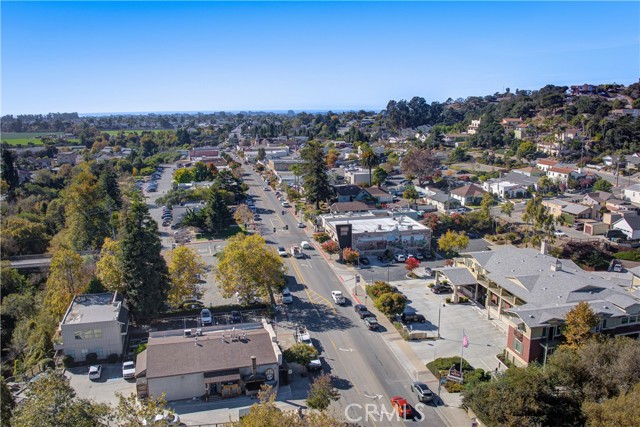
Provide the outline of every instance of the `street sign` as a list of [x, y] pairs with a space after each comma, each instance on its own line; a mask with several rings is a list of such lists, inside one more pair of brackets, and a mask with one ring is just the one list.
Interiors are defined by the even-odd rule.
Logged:
[[360, 276], [358, 275], [355, 276], [355, 281], [356, 283], [360, 283]]
[[447, 382], [446, 377], [445, 379], [444, 377], [440, 379], [440, 384], [442, 384], [442, 385], [446, 384], [446, 380]]

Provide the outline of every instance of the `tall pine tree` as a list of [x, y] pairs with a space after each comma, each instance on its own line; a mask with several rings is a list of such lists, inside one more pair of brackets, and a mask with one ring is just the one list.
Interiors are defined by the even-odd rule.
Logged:
[[122, 263], [124, 274], [124, 287], [129, 303], [129, 307], [135, 317], [139, 319], [146, 319], [154, 317], [161, 311], [166, 300], [169, 287], [168, 278], [168, 270], [165, 260], [160, 253], [162, 247], [157, 228], [157, 224], [151, 217], [147, 207], [138, 194], [133, 199], [130, 206], [123, 214], [120, 231], [120, 240], [122, 247]]
[[303, 184], [307, 200], [315, 205], [317, 210], [320, 206], [320, 202], [328, 200], [331, 195], [331, 188], [328, 176], [328, 167], [325, 160], [325, 154], [321, 143], [316, 141], [311, 141], [299, 152], [303, 161], [302, 167], [303, 177]]
[[205, 210], [205, 222], [208, 229], [215, 233], [218, 233], [227, 228], [231, 219], [231, 214], [225, 200], [223, 192], [214, 187], [211, 187], [209, 198]]
[[15, 166], [15, 158], [11, 151], [5, 148], [2, 148], [2, 154], [1, 175], [1, 179], [7, 183], [8, 187], [8, 194], [9, 198], [13, 198], [15, 194], [15, 190], [19, 184], [19, 179], [16, 167]]
[[120, 191], [116, 175], [111, 165], [105, 165], [103, 169], [100, 174], [99, 183], [103, 190], [106, 195], [112, 199], [115, 204], [115, 210], [119, 209], [122, 204], [122, 200]]

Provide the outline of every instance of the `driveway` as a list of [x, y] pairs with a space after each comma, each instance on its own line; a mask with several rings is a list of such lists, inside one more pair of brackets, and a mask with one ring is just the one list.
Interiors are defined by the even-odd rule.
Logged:
[[415, 353], [425, 364], [437, 358], [446, 357], [461, 357], [463, 333], [468, 337], [469, 347], [464, 349], [464, 358], [475, 368], [494, 371], [498, 365], [496, 357], [506, 346], [506, 327], [492, 320], [487, 320], [486, 313], [476, 306], [469, 304], [446, 304], [445, 299], [452, 294], [435, 294], [426, 286], [434, 280], [409, 280], [394, 283], [407, 297], [409, 301], [408, 305], [425, 316], [427, 321], [423, 324], [412, 324], [413, 329], [429, 331], [429, 336], [438, 337], [438, 323], [440, 327], [440, 339], [425, 341], [410, 341], [409, 344]]
[[94, 400], [100, 403], [107, 403], [115, 406], [118, 402], [117, 393], [127, 396], [136, 392], [135, 380], [127, 381], [122, 376], [122, 369], [121, 364], [102, 364], [103, 369], [101, 379], [94, 381], [90, 381], [88, 377], [88, 366], [71, 368], [66, 370], [65, 374], [70, 380], [70, 384], [76, 392], [78, 396]]

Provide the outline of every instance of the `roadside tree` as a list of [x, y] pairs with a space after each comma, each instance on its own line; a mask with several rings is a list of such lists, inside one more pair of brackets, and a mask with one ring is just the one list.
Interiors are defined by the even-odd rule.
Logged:
[[318, 354], [317, 350], [313, 346], [306, 344], [302, 343], [298, 343], [287, 349], [284, 351], [284, 355], [285, 359], [289, 362], [297, 363], [304, 366], [308, 365]]
[[403, 294], [399, 293], [384, 293], [377, 298], [374, 304], [376, 308], [386, 315], [389, 316], [402, 313], [405, 307], [407, 302], [407, 298]]
[[237, 224], [246, 224], [250, 223], [253, 219], [253, 215], [251, 211], [247, 205], [243, 204], [239, 205], [235, 212], [234, 211], [233, 217]]
[[168, 302], [171, 306], [178, 307], [187, 299], [194, 299], [197, 292], [197, 284], [199, 281], [199, 276], [205, 272], [205, 265], [200, 256], [196, 251], [187, 246], [180, 246], [169, 253], [169, 262], [168, 269], [170, 281], [170, 287], [168, 293]]
[[349, 264], [353, 264], [357, 262], [359, 258], [359, 253], [358, 251], [348, 247], [343, 249], [342, 254], [343, 259], [345, 263]]
[[328, 408], [332, 401], [338, 401], [340, 398], [340, 392], [332, 385], [332, 377], [327, 374], [323, 374], [322, 376], [316, 377], [312, 384], [306, 400], [307, 406], [313, 409], [323, 411]]
[[283, 276], [285, 268], [282, 258], [273, 250], [267, 246], [264, 239], [258, 235], [251, 235], [237, 234], [229, 239], [227, 245], [218, 255], [219, 262], [215, 270], [215, 279], [224, 297], [229, 298], [237, 293], [241, 297], [246, 301], [251, 301], [254, 296], [268, 296], [273, 303], [273, 289], [279, 289], [283, 284]]
[[320, 203], [326, 201], [331, 197], [332, 193], [327, 171], [328, 169], [322, 144], [317, 141], [311, 141], [300, 151], [300, 155], [303, 161], [300, 171], [303, 179], [303, 183], [305, 190], [305, 194], [308, 202], [315, 204], [316, 209], [320, 209]]
[[409, 257], [405, 262], [405, 269], [411, 273], [417, 268], [420, 266], [420, 261], [413, 257]]
[[330, 258], [334, 254], [338, 254], [340, 251], [340, 247], [339, 249], [338, 243], [333, 240], [328, 240], [321, 244], [322, 249], [329, 254]]
[[438, 247], [442, 250], [449, 255], [456, 253], [464, 249], [468, 246], [469, 242], [469, 237], [463, 233], [459, 233], [449, 230], [441, 236], [438, 240]]

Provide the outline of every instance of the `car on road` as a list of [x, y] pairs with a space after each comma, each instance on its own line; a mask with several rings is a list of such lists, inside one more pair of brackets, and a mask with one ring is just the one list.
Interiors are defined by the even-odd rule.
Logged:
[[433, 394], [427, 385], [421, 382], [412, 382], [411, 385], [411, 390], [415, 393], [418, 398], [419, 402], [431, 402], [433, 399]]
[[230, 316], [230, 323], [240, 323], [242, 322], [242, 318], [240, 313], [241, 312], [233, 310], [235, 311], [231, 311]]
[[308, 369], [313, 371], [322, 369], [322, 364], [319, 358], [317, 357], [315, 357], [315, 358], [311, 360], [307, 366]]
[[369, 259], [366, 257], [359, 257], [359, 263], [363, 265], [369, 265], [370, 263]]
[[288, 287], [286, 287], [282, 289], [282, 302], [286, 304], [292, 303], [293, 302], [293, 298]]
[[368, 329], [371, 330], [378, 330], [379, 328], [379, 323], [378, 323], [376, 318], [374, 317], [366, 317], [365, 319], [364, 317], [364, 322]]
[[368, 311], [366, 306], [365, 306], [361, 304], [357, 304], [353, 306], [356, 313], [359, 313], [361, 311]]
[[612, 263], [612, 271], [615, 272], [622, 272], [623, 270], [623, 266], [620, 260], [613, 260]]
[[97, 380], [101, 378], [102, 372], [102, 366], [100, 365], [91, 365], [89, 369], [88, 376], [90, 380]]
[[303, 249], [311, 249], [311, 246], [309, 242], [307, 241], [302, 241], [300, 247]]
[[266, 186], [262, 189], [265, 191], [270, 191], [270, 187], [268, 186]]
[[302, 222], [298, 222], [297, 225], [298, 228], [304, 228], [306, 227], [304, 223]]
[[375, 318], [375, 315], [366, 309], [362, 311], [357, 312], [359, 313], [358, 314], [361, 319], [370, 318]]
[[132, 361], [124, 361], [122, 367], [122, 371], [124, 380], [125, 379], [131, 379], [135, 378], [135, 363]]
[[554, 230], [554, 236], [557, 237], [566, 237], [567, 235], [566, 233], [560, 230], [556, 230], [555, 232]]
[[254, 221], [259, 221], [261, 219], [260, 215], [256, 214], [255, 213], [253, 217]]
[[431, 288], [432, 292], [436, 294], [447, 293], [451, 293], [452, 289], [449, 285], [440, 283], [442, 284], [440, 284], [436, 285]]
[[287, 251], [286, 251], [285, 247], [281, 246], [278, 246], [277, 251], [278, 255], [283, 257], [287, 257], [288, 255]]
[[281, 203], [282, 207], [289, 208], [290, 206], [290, 204], [286, 201], [284, 201]]
[[396, 262], [405, 262], [406, 260], [406, 256], [402, 254], [396, 254], [395, 257], [394, 256]]
[[200, 313], [202, 327], [203, 326], [205, 326], [212, 325], [213, 321], [212, 315], [210, 310], [205, 308], [201, 310], [201, 315]]
[[399, 416], [403, 418], [413, 418], [413, 411], [406, 399], [400, 396], [395, 396], [390, 399], [392, 407], [396, 410]]
[[331, 291], [331, 294], [335, 304], [340, 305], [346, 304], [345, 303], [345, 299], [342, 292], [337, 290], [333, 290], [335, 291]]

